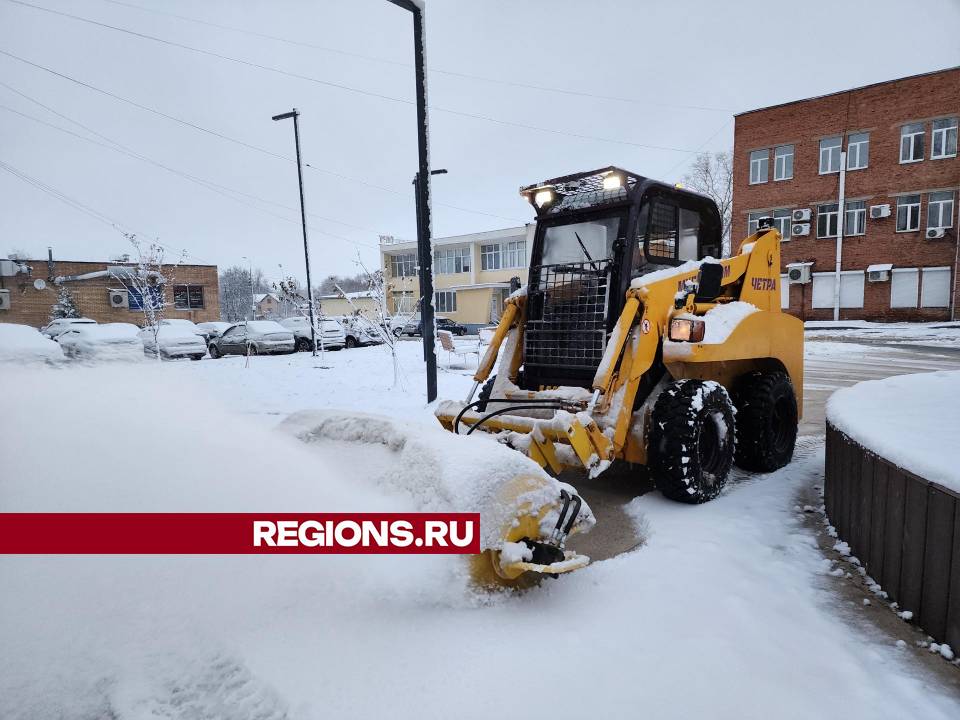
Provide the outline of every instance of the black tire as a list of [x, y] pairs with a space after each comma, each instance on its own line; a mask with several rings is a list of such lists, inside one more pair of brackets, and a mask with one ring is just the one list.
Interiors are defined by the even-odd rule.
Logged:
[[737, 439], [735, 461], [738, 466], [748, 471], [771, 472], [788, 464], [792, 460], [798, 429], [798, 407], [793, 385], [788, 375], [783, 372], [761, 372], [757, 371], [739, 378], [734, 388], [734, 402], [737, 409], [736, 428]]
[[706, 502], [716, 497], [725, 485], [734, 457], [734, 408], [726, 391], [719, 383], [694, 380], [679, 380], [668, 385], [658, 398], [653, 410], [648, 448], [649, 466], [658, 488], [665, 496], [676, 501], [693, 504]]
[[295, 351], [302, 352], [309, 352], [311, 349], [311, 343], [309, 339], [300, 337], [296, 339]]
[[357, 347], [357, 342], [355, 338], [349, 335], [345, 340], [346, 348], [351, 349]]
[[259, 351], [256, 345], [250, 342], [247, 347], [247, 354], [251, 356], [258, 355]]
[[195, 355], [191, 355], [191, 360], [194, 361], [199, 361], [205, 356], [198, 354], [193, 354]]
[[222, 357], [222, 353], [216, 345], [212, 344], [208, 348], [211, 359], [218, 359]]
[[494, 374], [488, 378], [481, 388], [477, 398], [480, 403], [476, 408], [476, 412], [481, 413], [485, 412], [487, 408], [487, 403], [491, 396], [494, 384], [497, 376]]

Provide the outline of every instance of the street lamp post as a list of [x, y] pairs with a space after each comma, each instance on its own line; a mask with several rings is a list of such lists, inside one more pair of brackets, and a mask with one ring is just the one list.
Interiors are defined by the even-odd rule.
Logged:
[[[433, 333], [434, 327], [434, 301], [432, 288], [431, 211], [431, 176], [429, 158], [424, 21], [425, 10], [423, 0], [387, 0], [392, 3], [410, 12], [413, 16], [418, 146], [418, 170], [415, 180], [415, 187], [417, 195], [418, 220], [417, 224], [418, 250], [421, 261], [421, 314], [427, 375], [427, 402], [433, 402], [437, 396], [437, 375]], [[422, 286], [425, 278], [427, 287]]]
[[252, 260], [246, 256], [242, 256], [242, 259], [248, 260], [249, 270], [249, 275], [251, 298], [251, 320], [256, 320], [256, 302], [254, 290], [254, 284], [252, 272]]
[[306, 272], [306, 276], [310, 323], [311, 329], [311, 338], [312, 356], [317, 357], [316, 326], [314, 315], [314, 301], [310, 270], [309, 248], [305, 210], [302, 166], [300, 144], [299, 126], [298, 122], [299, 112], [295, 107], [292, 111], [271, 117], [274, 121], [278, 121], [293, 118], [300, 199], [300, 203]]

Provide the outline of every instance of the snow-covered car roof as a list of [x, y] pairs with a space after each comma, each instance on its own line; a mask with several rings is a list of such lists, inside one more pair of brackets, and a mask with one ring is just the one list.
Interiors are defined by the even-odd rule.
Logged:
[[[162, 325], [157, 329], [157, 336], [160, 340], [176, 338], [192, 338], [201, 343], [203, 342], [202, 337], [196, 333], [194, 329], [180, 324]], [[144, 328], [139, 334], [141, 338], [148, 340], [152, 340], [154, 335], [152, 328]]]
[[84, 317], [79, 318], [59, 318], [50, 322], [49, 325], [60, 324], [98, 324], [96, 320]]
[[226, 322], [222, 321], [208, 321], [206, 322], [198, 323], [196, 327], [203, 329], [225, 329], [233, 325], [233, 323]]
[[128, 339], [138, 341], [140, 329], [129, 323], [105, 323], [107, 324], [84, 325], [72, 328], [61, 337], [72, 335], [94, 342], [104, 342]]
[[289, 332], [289, 329], [277, 322], [268, 320], [261, 320], [259, 321], [248, 321], [246, 325], [248, 329], [258, 333]]
[[171, 318], [169, 319], [164, 319], [160, 321], [160, 326], [179, 326], [183, 327], [196, 328], [197, 326], [193, 321], [188, 319]]
[[41, 333], [36, 328], [26, 325], [7, 323], [0, 323], [0, 361], [17, 361], [21, 362], [54, 361], [63, 359], [63, 352], [58, 344]]

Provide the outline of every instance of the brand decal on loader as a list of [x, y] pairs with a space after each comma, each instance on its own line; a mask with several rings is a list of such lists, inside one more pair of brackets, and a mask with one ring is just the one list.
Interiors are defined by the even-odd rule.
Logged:
[[650, 331], [650, 321], [645, 318], [641, 324], [641, 330], [643, 334], [648, 334]]
[[776, 291], [776, 280], [772, 278], [753, 277], [751, 281], [751, 285], [754, 290], [763, 291]]

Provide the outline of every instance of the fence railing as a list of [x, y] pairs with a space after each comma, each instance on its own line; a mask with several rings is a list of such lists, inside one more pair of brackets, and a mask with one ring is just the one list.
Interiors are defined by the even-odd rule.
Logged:
[[[860, 445], [828, 422], [826, 440], [825, 483], [824, 487], [826, 511], [841, 540], [845, 540], [871, 576], [903, 610], [912, 611], [916, 622], [936, 640], [960, 649], [960, 494], [907, 471]], [[943, 448], [943, 452], [956, 452], [956, 448]]]

